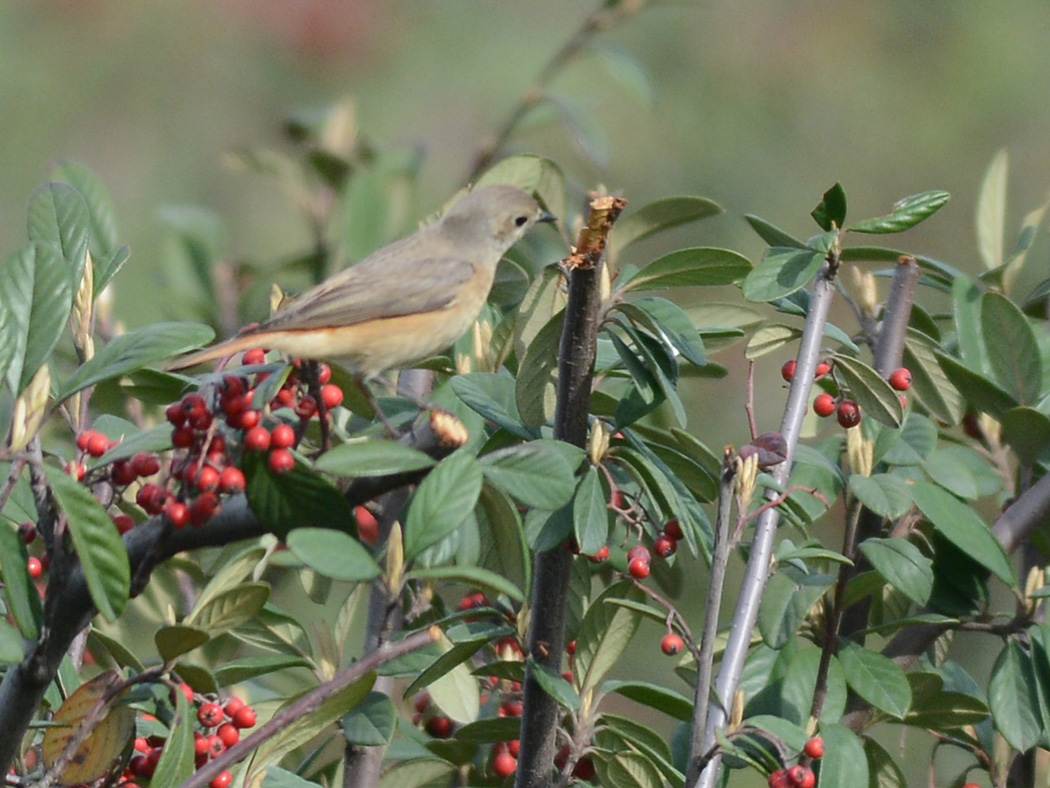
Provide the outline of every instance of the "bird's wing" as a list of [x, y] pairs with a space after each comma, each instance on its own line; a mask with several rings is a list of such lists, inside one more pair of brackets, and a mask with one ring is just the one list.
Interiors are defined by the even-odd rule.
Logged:
[[301, 296], [258, 327], [257, 331], [313, 329], [352, 325], [368, 321], [436, 311], [450, 306], [461, 286], [475, 275], [476, 266], [467, 260], [447, 257], [437, 257], [406, 259], [395, 254], [371, 256], [361, 263], [343, 271]]

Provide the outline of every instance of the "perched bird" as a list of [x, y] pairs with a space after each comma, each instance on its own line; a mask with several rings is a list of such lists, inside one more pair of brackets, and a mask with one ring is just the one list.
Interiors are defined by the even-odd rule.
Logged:
[[455, 203], [438, 221], [369, 255], [363, 261], [331, 277], [276, 312], [271, 319], [228, 340], [176, 360], [168, 369], [183, 369], [258, 346], [277, 350], [299, 358], [338, 361], [360, 380], [370, 380], [386, 370], [408, 366], [447, 348], [470, 328], [485, 303], [493, 283], [496, 268], [503, 254], [536, 223], [555, 220], [528, 193], [509, 185], [489, 185], [474, 190]]

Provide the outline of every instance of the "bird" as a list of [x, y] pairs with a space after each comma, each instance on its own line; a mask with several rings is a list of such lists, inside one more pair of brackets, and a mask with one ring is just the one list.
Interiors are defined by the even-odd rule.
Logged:
[[501, 257], [537, 223], [557, 220], [528, 193], [511, 185], [495, 184], [475, 188], [456, 202], [439, 220], [370, 254], [364, 260], [328, 278], [276, 312], [270, 319], [227, 340], [175, 360], [167, 369], [180, 370], [253, 348], [267, 348], [306, 360], [335, 361], [365, 384], [391, 369], [407, 367], [448, 348], [473, 325], [486, 301]]

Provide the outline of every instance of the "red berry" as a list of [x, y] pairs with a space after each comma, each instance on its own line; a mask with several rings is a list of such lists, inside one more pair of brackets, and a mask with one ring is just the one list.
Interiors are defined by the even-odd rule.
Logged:
[[136, 503], [145, 510], [148, 514], [156, 514], [160, 513], [165, 495], [164, 491], [155, 484], [149, 483], [142, 486], [136, 494]]
[[18, 534], [24, 543], [31, 544], [37, 538], [38, 532], [35, 524], [31, 522], [23, 522], [18, 529]]
[[801, 765], [796, 765], [788, 769], [787, 775], [790, 782], [795, 786], [801, 788], [806, 775], [809, 770], [805, 767]]
[[779, 769], [770, 774], [768, 781], [769, 788], [792, 788], [792, 783], [789, 778], [786, 771], [782, 769]]
[[322, 385], [326, 384], [331, 380], [332, 374], [331, 367], [325, 363], [320, 363], [318, 369], [318, 382]]
[[294, 429], [289, 425], [285, 424], [281, 424], [274, 428], [271, 437], [271, 447], [275, 449], [284, 449], [289, 448], [295, 445], [297, 438]]
[[601, 563], [609, 559], [610, 555], [610, 550], [608, 546], [604, 544], [598, 552], [591, 556], [589, 556], [589, 560], [594, 563]]
[[813, 405], [813, 409], [816, 414], [822, 418], [828, 417], [834, 413], [836, 408], [835, 398], [830, 394], [826, 393], [822, 393], [815, 398]]
[[246, 352], [242, 358], [242, 363], [245, 365], [253, 365], [265, 363], [266, 350], [262, 349], [254, 349]]
[[670, 656], [674, 656], [682, 652], [685, 645], [683, 640], [677, 633], [669, 633], [661, 640], [661, 648], [664, 654]]
[[654, 542], [653, 548], [655, 553], [662, 558], [666, 559], [672, 556], [676, 552], [677, 546], [677, 541], [667, 536], [659, 536]]
[[815, 737], [806, 742], [804, 749], [805, 754], [810, 758], [815, 760], [823, 757], [825, 751], [823, 739]]
[[243, 472], [238, 468], [234, 466], [229, 466], [224, 469], [220, 476], [219, 485], [222, 492], [232, 494], [243, 492], [246, 487], [246, 480]]
[[111, 470], [111, 477], [114, 483], [119, 486], [127, 486], [136, 480], [138, 476], [130, 462], [124, 460], [120, 460], [113, 463]]
[[218, 489], [220, 482], [220, 473], [216, 469], [209, 466], [201, 468], [195, 480], [196, 486], [201, 492], [210, 492]]
[[259, 426], [255, 426], [247, 431], [244, 438], [244, 446], [247, 451], [265, 451], [269, 449], [271, 442], [271, 437], [270, 433], [265, 427]]
[[426, 711], [430, 704], [430, 697], [429, 693], [424, 691], [419, 693], [416, 697], [414, 702], [414, 706], [417, 712], [422, 713]]
[[635, 545], [628, 550], [627, 557], [629, 563], [636, 559], [641, 559], [648, 563], [651, 561], [650, 551], [643, 545]]
[[451, 720], [443, 716], [436, 716], [429, 719], [426, 724], [425, 728], [428, 734], [435, 738], [442, 739], [448, 739], [452, 734], [453, 726]]
[[183, 425], [174, 429], [172, 433], [172, 443], [175, 448], [188, 448], [192, 446], [196, 438], [193, 428], [188, 425]]
[[241, 708], [233, 715], [232, 722], [237, 728], [242, 729], [254, 727], [257, 721], [257, 716], [254, 710], [251, 706], [246, 705]]
[[195, 696], [193, 688], [187, 683], [183, 682], [183, 683], [178, 684], [178, 689], [183, 695], [189, 704], [194, 703]]
[[502, 752], [494, 756], [492, 763], [493, 774], [501, 778], [507, 778], [515, 773], [517, 765], [517, 759], [507, 752]]
[[520, 752], [520, 739], [514, 739], [507, 743], [507, 752], [515, 758], [517, 758]]
[[330, 410], [338, 406], [343, 402], [344, 394], [341, 388], [334, 384], [327, 384], [322, 387], [321, 394], [322, 400], [326, 408]]
[[636, 579], [643, 580], [649, 576], [650, 572], [650, 562], [640, 558], [635, 558], [629, 562], [628, 569], [629, 573]]
[[861, 421], [861, 414], [859, 406], [853, 400], [842, 400], [839, 404], [837, 410], [837, 418], [840, 425], [845, 428], [851, 428], [857, 426]]
[[818, 363], [815, 372], [815, 379], [818, 379], [827, 375], [831, 370], [831, 363], [824, 361]]
[[186, 504], [178, 501], [172, 501], [164, 506], [163, 512], [165, 516], [175, 529], [181, 529], [190, 523], [190, 511]]
[[664, 533], [671, 538], [679, 541], [684, 538], [684, 533], [679, 522], [676, 518], [672, 518], [664, 525]]
[[241, 413], [237, 420], [238, 424], [230, 426], [236, 426], [248, 430], [252, 429], [259, 425], [261, 418], [261, 412], [253, 409], [248, 409]]
[[566, 647], [566, 652], [570, 657], [576, 655], [577, 646], [577, 642], [573, 639]]
[[212, 728], [217, 726], [223, 722], [224, 715], [222, 709], [218, 703], [209, 702], [202, 705], [198, 711], [198, 719], [201, 725], [206, 728]]
[[303, 395], [294, 407], [295, 411], [301, 420], [305, 421], [314, 417], [317, 412], [317, 404], [314, 398], [309, 395]]
[[28, 557], [27, 566], [28, 572], [31, 578], [36, 579], [40, 578], [44, 572], [41, 560], [34, 556]]
[[295, 466], [295, 461], [294, 457], [288, 449], [280, 448], [271, 452], [268, 458], [268, 466], [272, 472], [279, 475], [291, 472]]
[[232, 719], [241, 709], [245, 707], [245, 702], [239, 698], [235, 697], [230, 697], [224, 704], [223, 709], [225, 716]]
[[630, 506], [626, 495], [620, 490], [616, 490], [613, 496], [613, 507], [618, 510], [625, 510]]
[[355, 508], [355, 516], [357, 520], [358, 528], [358, 535], [361, 541], [371, 545], [376, 544], [379, 538], [379, 525], [377, 520], [370, 510], [363, 506], [359, 506]]
[[208, 753], [210, 757], [215, 758], [222, 754], [227, 748], [225, 742], [217, 735], [213, 734], [207, 737], [208, 743]]
[[890, 375], [888, 381], [891, 387], [898, 391], [906, 391], [910, 389], [912, 384], [912, 376], [910, 372], [907, 368], [899, 368]]
[[240, 739], [240, 734], [239, 729], [233, 724], [228, 722], [220, 725], [216, 732], [216, 734], [223, 742], [227, 748], [234, 746]]
[[76, 441], [76, 445], [79, 450], [86, 452], [90, 441], [97, 433], [91, 429], [78, 434]]
[[205, 736], [198, 732], [194, 732], [194, 745], [195, 755], [200, 756], [208, 756], [210, 753], [210, 746], [209, 737]]
[[583, 756], [577, 762], [573, 770], [572, 775], [577, 778], [583, 781], [589, 781], [593, 779], [596, 773], [593, 760], [590, 756]]
[[181, 403], [173, 403], [166, 408], [165, 414], [169, 423], [176, 427], [182, 426], [186, 420], [186, 414]]
[[520, 717], [523, 712], [523, 702], [520, 700], [507, 700], [502, 703], [498, 713], [502, 717]]
[[108, 451], [109, 444], [109, 440], [105, 435], [93, 431], [90, 435], [86, 443], [86, 452], [93, 457], [100, 457]]
[[797, 367], [797, 362], [793, 359], [784, 362], [781, 371], [781, 377], [787, 382], [791, 382], [795, 375]]
[[159, 472], [160, 468], [160, 460], [156, 454], [144, 452], [135, 455], [131, 462], [131, 466], [138, 477], [146, 477], [151, 476]]
[[209, 784], [210, 788], [229, 788], [233, 780], [233, 776], [231, 772], [227, 771], [223, 771], [213, 779]]
[[271, 408], [276, 409], [282, 407], [287, 407], [292, 405], [295, 399], [295, 393], [293, 389], [289, 388], [286, 386], [279, 390], [275, 398], [271, 403]]
[[67, 474], [73, 477], [78, 481], [81, 481], [85, 478], [87, 470], [85, 466], [82, 463], [68, 462], [64, 469]]

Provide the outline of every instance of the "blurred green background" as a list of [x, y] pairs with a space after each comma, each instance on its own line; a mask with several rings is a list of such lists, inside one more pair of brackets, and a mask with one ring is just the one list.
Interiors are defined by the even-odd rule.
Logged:
[[[280, 124], [288, 115], [352, 97], [362, 133], [382, 149], [424, 152], [414, 218], [430, 213], [461, 185], [481, 144], [507, 115], [537, 73], [597, 5], [593, 0], [174, 0], [158, 4], [110, 0], [38, 0], [0, 4], [0, 253], [9, 254], [25, 241], [25, 201], [56, 160], [73, 157], [95, 170], [112, 194], [132, 259], [115, 283], [116, 314], [132, 327], [175, 315], [160, 267], [165, 247], [162, 206], [193, 203], [214, 210], [227, 224], [226, 254], [272, 266], [309, 243], [300, 215], [271, 181], [223, 167], [224, 154], [241, 146], [287, 149]], [[536, 152], [560, 162], [579, 194], [599, 183], [623, 192], [634, 206], [677, 193], [714, 198], [728, 213], [668, 235], [666, 245], [725, 245], [758, 260], [763, 248], [741, 217], [754, 212], [804, 238], [816, 231], [807, 213], [836, 180], [846, 188], [852, 219], [886, 213], [899, 197], [938, 187], [952, 192], [952, 202], [931, 220], [895, 242], [976, 273], [979, 269], [973, 230], [974, 202], [984, 169], [998, 148], [1009, 149], [1011, 173], [1008, 235], [1050, 190], [1050, 46], [1050, 4], [1040, 0], [1004, 3], [906, 2], [843, 3], [826, 0], [652, 2], [632, 19], [594, 39], [605, 49], [575, 61], [551, 86], [589, 122], [572, 134], [563, 124], [531, 124], [513, 137], [508, 152]], [[742, 392], [746, 367], [739, 347], [716, 359], [730, 368], [730, 381], [694, 383], [694, 428], [711, 446], [740, 441], [746, 428], [742, 406], [725, 392]], [[783, 397], [760, 401], [760, 429], [774, 429]], [[761, 365], [759, 390], [776, 391], [780, 358]], [[601, 63], [619, 51], [630, 53], [642, 69], [619, 62], [619, 81]], [[1030, 267], [1046, 271], [1045, 232], [1030, 254]], [[641, 254], [656, 255], [664, 248], [640, 244]]]

